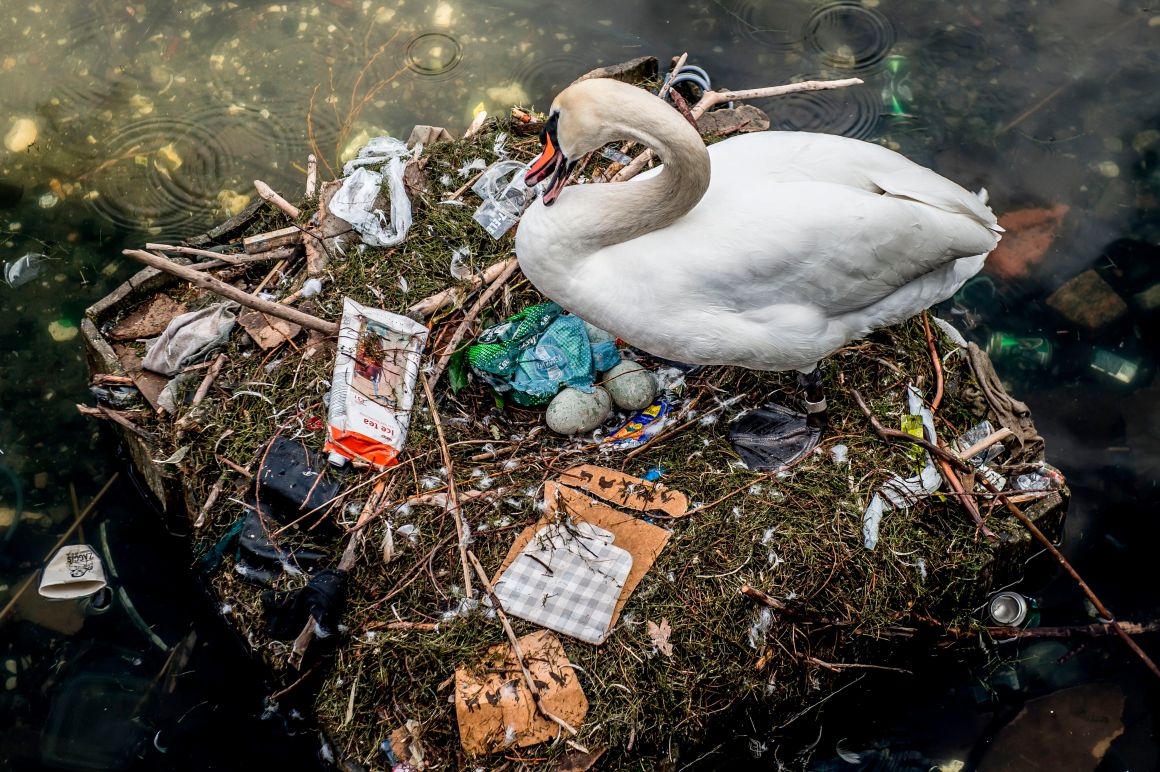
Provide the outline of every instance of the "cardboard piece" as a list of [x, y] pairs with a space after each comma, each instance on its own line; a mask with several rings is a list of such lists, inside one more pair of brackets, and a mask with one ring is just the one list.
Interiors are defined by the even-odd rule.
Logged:
[[114, 344], [113, 349], [125, 373], [133, 380], [134, 384], [154, 410], [160, 410], [158, 398], [170, 379], [160, 374], [143, 369], [140, 357], [130, 346], [119, 344]]
[[686, 495], [663, 484], [646, 481], [619, 471], [593, 465], [586, 464], [570, 468], [560, 475], [559, 482], [587, 492], [610, 503], [643, 512], [659, 512], [672, 517], [680, 517], [688, 512], [688, 500]]
[[630, 514], [616, 510], [591, 498], [580, 491], [549, 480], [545, 485], [546, 513], [540, 520], [520, 533], [500, 567], [491, 580], [494, 585], [541, 528], [546, 526], [554, 520], [558, 512], [612, 532], [614, 545], [627, 551], [632, 555], [633, 563], [623, 588], [609, 627], [615, 626], [626, 602], [657, 558], [671, 535], [666, 529], [646, 522]]
[[300, 325], [265, 314], [255, 310], [249, 310], [239, 315], [238, 322], [262, 349], [269, 350], [295, 337], [302, 329]]
[[1128, 306], [1109, 284], [1094, 270], [1089, 269], [1067, 281], [1046, 299], [1047, 305], [1057, 311], [1070, 321], [1091, 331], [1096, 331], [1117, 321], [1128, 313]]
[[[538, 712], [511, 646], [504, 644], [490, 649], [485, 660], [473, 668], [459, 667], [455, 674], [455, 706], [462, 747], [470, 754], [485, 754], [511, 747], [522, 747], [554, 739], [561, 729]], [[518, 639], [525, 662], [540, 691], [543, 707], [575, 728], [580, 726], [588, 710], [588, 701], [558, 637], [550, 631], [542, 630]]]
[[188, 310], [185, 305], [179, 304], [167, 295], [158, 293], [146, 303], [136, 309], [108, 331], [107, 337], [113, 340], [132, 340], [156, 337], [166, 329], [170, 321]]

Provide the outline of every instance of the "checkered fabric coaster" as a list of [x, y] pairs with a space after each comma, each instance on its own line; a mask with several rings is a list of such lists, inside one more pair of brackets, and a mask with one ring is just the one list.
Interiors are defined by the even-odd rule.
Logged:
[[633, 562], [630, 552], [613, 545], [611, 532], [581, 521], [552, 524], [540, 529], [495, 584], [495, 592], [506, 613], [589, 643], [600, 644], [606, 638], [616, 606]]

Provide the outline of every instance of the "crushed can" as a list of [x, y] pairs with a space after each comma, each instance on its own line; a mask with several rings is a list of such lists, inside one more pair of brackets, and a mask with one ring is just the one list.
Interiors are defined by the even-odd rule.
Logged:
[[1037, 368], [1046, 366], [1051, 362], [1053, 350], [1052, 344], [1045, 337], [1021, 337], [1003, 332], [997, 332], [992, 334], [986, 347], [987, 354], [995, 361], [1004, 360], [1020, 366]]
[[1032, 598], [1010, 591], [1004, 591], [994, 594], [988, 604], [988, 613], [991, 620], [997, 625], [1007, 627], [1037, 627], [1040, 620], [1040, 612], [1037, 602]]
[[1103, 348], [1095, 348], [1090, 365], [1092, 369], [1122, 384], [1129, 384], [1134, 381], [1140, 370], [1140, 364]]
[[912, 110], [913, 94], [909, 81], [910, 75], [907, 57], [900, 55], [891, 55], [885, 59], [887, 81], [881, 92], [882, 101], [888, 115], [895, 118], [913, 118]]

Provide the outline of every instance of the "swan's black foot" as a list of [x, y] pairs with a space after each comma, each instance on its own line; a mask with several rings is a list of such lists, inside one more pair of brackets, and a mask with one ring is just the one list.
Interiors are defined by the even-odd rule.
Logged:
[[770, 404], [746, 414], [736, 423], [729, 436], [731, 443], [748, 469], [767, 472], [779, 470], [795, 462], [811, 451], [817, 445], [821, 432], [820, 428], [812, 425], [808, 416], [775, 404]]
[[798, 373], [798, 382], [805, 392], [804, 404], [806, 411], [808, 425], [819, 430], [824, 429], [828, 424], [828, 417], [827, 404], [823, 389], [821, 372], [820, 367], [815, 367], [810, 373]]

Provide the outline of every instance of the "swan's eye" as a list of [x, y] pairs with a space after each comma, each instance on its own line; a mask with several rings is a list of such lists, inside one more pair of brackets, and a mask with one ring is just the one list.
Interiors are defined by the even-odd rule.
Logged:
[[542, 145], [547, 146], [549, 136], [555, 137], [557, 129], [559, 114], [558, 112], [552, 112], [544, 124], [539, 136]]

